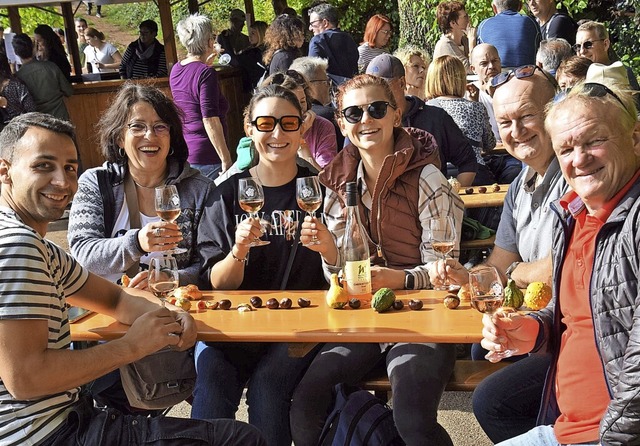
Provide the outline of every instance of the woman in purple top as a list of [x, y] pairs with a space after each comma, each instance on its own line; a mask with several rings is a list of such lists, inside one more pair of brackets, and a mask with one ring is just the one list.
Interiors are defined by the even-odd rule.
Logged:
[[189, 149], [188, 162], [194, 167], [198, 169], [206, 176], [213, 179], [230, 167], [233, 163], [225, 138], [227, 130], [226, 115], [229, 108], [228, 102], [221, 92], [216, 71], [205, 63], [214, 52], [214, 37], [211, 20], [203, 15], [195, 14], [189, 16], [178, 23], [177, 32], [181, 42], [188, 52], [187, 57], [173, 66], [170, 76], [170, 87], [175, 102], [183, 112], [184, 135]]

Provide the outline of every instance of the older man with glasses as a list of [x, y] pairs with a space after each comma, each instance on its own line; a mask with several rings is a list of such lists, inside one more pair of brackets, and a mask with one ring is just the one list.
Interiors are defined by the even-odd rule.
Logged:
[[524, 434], [501, 443], [502, 446], [579, 444], [583, 445], [640, 444], [640, 431], [638, 427], [640, 373], [637, 366], [640, 353], [637, 316], [638, 310], [640, 256], [637, 249], [640, 243], [640, 125], [631, 95], [613, 84], [586, 83], [575, 86], [565, 99], [551, 106], [545, 121], [563, 176], [572, 189], [552, 207], [556, 217], [552, 235], [554, 299], [545, 309], [526, 315], [510, 314], [508, 318], [484, 319], [483, 346], [496, 352], [507, 346], [525, 352], [548, 351], [552, 357], [543, 392], [538, 426]]
[[309, 44], [308, 56], [328, 59], [328, 74], [336, 76], [339, 81], [355, 76], [358, 72], [358, 64], [359, 54], [357, 45], [350, 34], [338, 29], [338, 13], [335, 7], [327, 3], [323, 3], [313, 7], [309, 11], [310, 24], [309, 29], [314, 35]]
[[[576, 42], [573, 48], [577, 55], [588, 58], [595, 63], [609, 65], [613, 62], [609, 56], [609, 52], [611, 44], [608, 31], [602, 23], [592, 21], [588, 21], [579, 26], [576, 35]], [[636, 91], [640, 90], [640, 86], [632, 70], [628, 67], [626, 67], [628, 77], [631, 88]]]

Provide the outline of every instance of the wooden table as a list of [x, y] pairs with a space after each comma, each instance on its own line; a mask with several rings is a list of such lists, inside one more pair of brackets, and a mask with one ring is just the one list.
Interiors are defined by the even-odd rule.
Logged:
[[[206, 293], [208, 298], [230, 299], [233, 305], [232, 310], [207, 310], [203, 312], [190, 311], [198, 323], [198, 340], [234, 342], [279, 342], [302, 343], [333, 342], [421, 342], [472, 343], [481, 341], [481, 314], [471, 308], [469, 302], [464, 302], [455, 310], [446, 309], [443, 304], [445, 292], [431, 291], [402, 291], [396, 292], [398, 298], [404, 300], [405, 306], [402, 310], [378, 313], [370, 308], [331, 310], [325, 303], [325, 291], [271, 291], [243, 292], [239, 291]], [[93, 315], [71, 325], [71, 339], [89, 341], [114, 339], [123, 335], [128, 327], [104, 315]], [[294, 302], [291, 309], [268, 310], [264, 307], [250, 312], [241, 313], [236, 310], [237, 304], [247, 302], [254, 295], [259, 295], [265, 303], [271, 296], [279, 300], [287, 296]], [[407, 305], [408, 299], [421, 299], [424, 303], [423, 309], [418, 311], [410, 310]], [[311, 299], [311, 306], [307, 308], [298, 308], [297, 303], [298, 296]]]
[[460, 188], [459, 195], [463, 202], [466, 209], [488, 207], [497, 207], [502, 206], [509, 186], [508, 184], [504, 184], [500, 186], [500, 191], [496, 192], [490, 192], [491, 188], [491, 185], [485, 186], [489, 191], [485, 193], [479, 193], [478, 186], [473, 187], [473, 194], [468, 194], [465, 192], [465, 188]]

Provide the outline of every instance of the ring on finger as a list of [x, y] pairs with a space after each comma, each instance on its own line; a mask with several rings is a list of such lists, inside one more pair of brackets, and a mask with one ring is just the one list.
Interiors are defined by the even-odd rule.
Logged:
[[161, 233], [161, 228], [155, 228], [154, 233], [154, 234], [156, 237], [160, 237]]

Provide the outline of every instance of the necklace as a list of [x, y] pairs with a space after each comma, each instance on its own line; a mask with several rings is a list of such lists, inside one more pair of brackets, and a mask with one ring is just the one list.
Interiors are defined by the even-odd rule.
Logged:
[[153, 186], [145, 186], [140, 184], [134, 179], [133, 181], [136, 186], [141, 188], [148, 189], [155, 189], [155, 188], [160, 186], [163, 185], [165, 180], [164, 179], [160, 181], [157, 185]]

